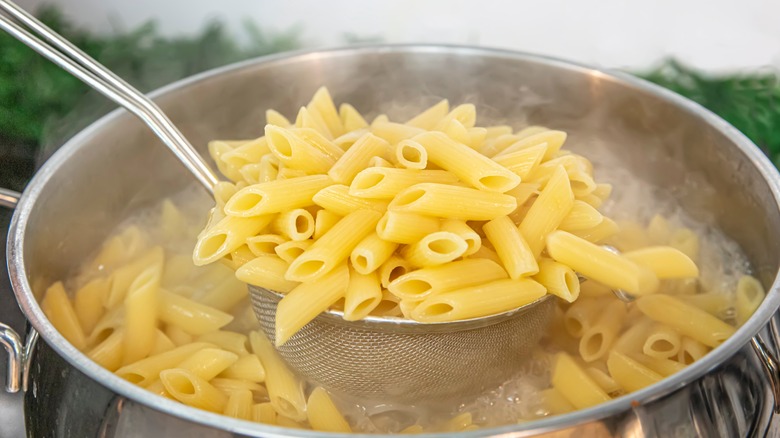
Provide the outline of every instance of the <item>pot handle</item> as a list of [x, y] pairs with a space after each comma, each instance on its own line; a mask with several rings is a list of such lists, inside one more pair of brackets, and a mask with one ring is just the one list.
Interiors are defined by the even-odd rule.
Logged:
[[[26, 390], [29, 367], [29, 359], [38, 336], [37, 332], [31, 328], [29, 333], [25, 342], [22, 342], [21, 338], [17, 332], [7, 325], [0, 322], [0, 342], [7, 352], [8, 358], [7, 374], [5, 384], [6, 391], [10, 393], [15, 393], [22, 389]], [[0, 207], [4, 207], [12, 209], [16, 206], [21, 194], [11, 190], [0, 188]]]
[[[780, 361], [771, 349], [765, 343], [760, 334], [756, 334], [750, 341], [752, 347], [761, 362], [772, 389], [772, 394], [774, 401], [774, 405], [773, 410], [775, 414], [780, 414]], [[780, 332], [778, 326], [778, 314], [774, 314], [770, 321], [767, 328], [775, 346], [780, 346]]]

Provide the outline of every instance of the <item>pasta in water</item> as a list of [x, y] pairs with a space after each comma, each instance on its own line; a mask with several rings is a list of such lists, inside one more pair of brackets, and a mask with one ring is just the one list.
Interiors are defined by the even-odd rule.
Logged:
[[[402, 124], [380, 115], [370, 123], [353, 107], [344, 103], [338, 110], [324, 87], [292, 121], [269, 109], [264, 135], [252, 140], [210, 142], [209, 151], [226, 180], [215, 187], [215, 203], [204, 229], [199, 219], [206, 201], [190, 190], [122, 224], [72, 277], [49, 285], [41, 302], [42, 309], [64, 337], [87, 356], [120, 377], [166, 398], [226, 416], [280, 426], [336, 432], [452, 432], [513, 423], [586, 408], [653, 384], [695, 362], [729, 337], [759, 306], [766, 293], [730, 241], [671, 216], [620, 218], [619, 205], [608, 212], [611, 185], [596, 181], [591, 161], [564, 148], [565, 132], [534, 126], [516, 131], [507, 126], [478, 126], [475, 106], [466, 103], [452, 108], [445, 99]], [[283, 293], [276, 316], [276, 342], [282, 344], [320, 313], [337, 307], [349, 322], [371, 316], [410, 318], [424, 323], [474, 318], [515, 309], [551, 293], [557, 302], [554, 322], [533, 357], [518, 365], [515, 377], [474, 399], [432, 408], [399, 407], [393, 410], [367, 400], [355, 400], [306, 382], [290, 370], [261, 331], [249, 305], [247, 283]], [[611, 291], [619, 289], [637, 298], [629, 304], [618, 299]], [[732, 260], [727, 270], [721, 254], [728, 245]]]

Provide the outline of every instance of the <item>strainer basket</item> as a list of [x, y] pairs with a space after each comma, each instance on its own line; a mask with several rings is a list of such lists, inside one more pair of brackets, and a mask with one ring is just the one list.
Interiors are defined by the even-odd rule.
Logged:
[[[473, 395], [508, 379], [539, 342], [553, 316], [554, 300], [548, 295], [530, 304], [501, 314], [449, 323], [423, 323], [395, 317], [371, 317], [358, 321], [343, 321], [341, 312], [329, 311], [321, 314], [276, 349], [286, 362], [302, 376], [332, 391], [371, 400], [390, 402], [420, 403]], [[275, 313], [281, 294], [250, 285], [250, 295], [253, 309], [266, 336], [275, 341]]]

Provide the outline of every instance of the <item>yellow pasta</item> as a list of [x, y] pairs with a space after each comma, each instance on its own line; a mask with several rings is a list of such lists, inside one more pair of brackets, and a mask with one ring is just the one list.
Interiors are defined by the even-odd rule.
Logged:
[[229, 331], [214, 331], [202, 335], [198, 338], [198, 342], [204, 342], [213, 344], [225, 350], [236, 354], [239, 356], [243, 356], [249, 354], [248, 345], [248, 337], [245, 335], [240, 333]]
[[355, 211], [362, 209], [372, 209], [376, 211], [383, 212], [387, 209], [388, 202], [382, 200], [364, 199], [349, 194], [349, 186], [339, 184], [335, 184], [321, 190], [313, 196], [314, 203], [326, 210], [343, 217]]
[[453, 218], [467, 220], [491, 220], [510, 213], [517, 207], [515, 198], [499, 193], [485, 192], [475, 189], [463, 187], [432, 183], [419, 183], [399, 193], [390, 203], [388, 207], [389, 211], [412, 213], [445, 218]]
[[391, 282], [403, 275], [412, 270], [412, 265], [402, 258], [395, 255], [393, 255], [384, 263], [379, 267], [380, 281], [383, 288], [387, 288]]
[[154, 348], [157, 326], [158, 297], [162, 272], [162, 264], [151, 266], [139, 274], [130, 286], [124, 302], [125, 312], [125, 325], [127, 332], [134, 334], [124, 337], [123, 359], [124, 363], [131, 363], [146, 357]]
[[219, 374], [220, 377], [259, 383], [264, 382], [266, 375], [265, 370], [259, 358], [256, 355], [250, 354], [239, 358], [232, 364]]
[[347, 259], [352, 251], [363, 238], [372, 232], [380, 218], [381, 214], [373, 210], [358, 210], [344, 217], [326, 233], [316, 241], [291, 263], [285, 275], [286, 279], [292, 281], [311, 281], [321, 277], [329, 272], [340, 263]]
[[368, 123], [353, 106], [345, 103], [342, 103], [339, 108], [339, 114], [343, 125], [346, 131], [353, 131], [367, 127]]
[[631, 354], [630, 358], [643, 365], [649, 369], [664, 377], [667, 377], [684, 369], [685, 365], [674, 360], [659, 358], [654, 358], [641, 354]]
[[665, 359], [676, 356], [681, 346], [681, 337], [677, 332], [669, 327], [660, 324], [656, 324], [650, 331], [642, 347], [642, 352], [649, 357], [661, 359]]
[[682, 252], [672, 247], [649, 247], [624, 253], [625, 257], [637, 264], [649, 268], [659, 279], [696, 278], [699, 274], [699, 270], [695, 263], [686, 255]]
[[426, 168], [428, 164], [428, 154], [425, 148], [417, 142], [412, 140], [404, 140], [397, 144], [394, 149], [394, 154], [392, 157], [402, 168], [420, 170]]
[[552, 374], [552, 386], [556, 390], [572, 405], [578, 409], [583, 409], [610, 400], [610, 398], [586, 372], [566, 353], [558, 353], [555, 357]]
[[171, 396], [182, 403], [208, 411], [222, 413], [228, 397], [204, 379], [187, 370], [179, 369], [174, 368], [160, 372], [160, 379], [166, 390]]
[[253, 352], [257, 354], [266, 370], [266, 385], [270, 402], [279, 414], [297, 421], [304, 421], [306, 417], [306, 400], [304, 396], [302, 383], [297, 378], [287, 367], [283, 360], [278, 355], [270, 341], [265, 336], [258, 332], [251, 332], [249, 336]]
[[427, 235], [417, 242], [403, 248], [400, 253], [412, 266], [425, 267], [439, 265], [450, 262], [464, 255], [468, 247], [467, 243], [461, 237], [456, 234], [444, 231], [439, 231]]
[[279, 245], [274, 250], [277, 256], [289, 264], [291, 263], [313, 244], [313, 240], [305, 240], [303, 241], [289, 241]]
[[554, 415], [558, 415], [570, 412], [576, 410], [576, 409], [559, 391], [554, 388], [549, 388], [541, 392], [542, 404], [545, 410]]
[[590, 229], [599, 225], [604, 219], [601, 213], [600, 213], [592, 206], [580, 200], [575, 200], [571, 209], [568, 215], [564, 217], [559, 226], [560, 229], [566, 231], [574, 231]]
[[271, 425], [275, 425], [276, 423], [277, 414], [270, 402], [265, 402], [263, 403], [257, 403], [252, 406], [251, 417], [252, 421], [263, 423]]
[[582, 334], [579, 345], [580, 356], [587, 362], [591, 362], [602, 358], [607, 354], [617, 338], [626, 316], [626, 306], [622, 301], [616, 300], [610, 300], [599, 309], [599, 315]]
[[238, 218], [249, 218], [281, 212], [313, 205], [313, 198], [315, 194], [333, 183], [326, 175], [312, 175], [273, 181], [252, 185], [238, 191], [225, 205], [225, 212], [229, 215]]
[[319, 278], [317, 282], [306, 282], [297, 286], [281, 299], [278, 305], [276, 315], [276, 345], [282, 345], [305, 325], [340, 299], [344, 298], [349, 281], [349, 273], [346, 264], [342, 262]]
[[213, 347], [213, 345], [205, 342], [198, 342], [196, 343], [190, 343], [176, 348], [167, 352], [152, 356], [122, 367], [115, 372], [116, 375], [135, 384], [144, 387], [148, 385], [158, 378], [161, 371], [174, 367], [196, 352], [205, 348]]
[[455, 219], [450, 219], [448, 220], [444, 220], [441, 224], [441, 231], [449, 232], [457, 235], [466, 242], [467, 248], [462, 257], [470, 256], [478, 251], [482, 244], [480, 235], [464, 221]]
[[313, 238], [318, 239], [334, 226], [334, 225], [343, 217], [331, 211], [324, 209], [320, 209], [322, 210], [317, 211], [315, 218], [314, 227]]
[[450, 171], [462, 180], [477, 188], [488, 192], [503, 193], [517, 186], [520, 182], [520, 177], [516, 175], [504, 167], [465, 145], [452, 140], [442, 133], [432, 132], [427, 132], [418, 135], [412, 139], [422, 145], [426, 149], [429, 161], [434, 163], [446, 170]]
[[246, 245], [253, 255], [257, 257], [276, 254], [275, 250], [278, 245], [285, 243], [288, 240], [277, 234], [264, 234], [255, 236], [246, 239]]
[[270, 150], [279, 161], [287, 168], [314, 173], [323, 173], [330, 169], [343, 152], [335, 144], [323, 149], [322, 145], [327, 144], [328, 140], [324, 138], [318, 142], [307, 141], [307, 136], [310, 138], [322, 131], [317, 129], [310, 131], [303, 129], [289, 129], [267, 124], [265, 131], [267, 142]]
[[86, 349], [87, 343], [86, 337], [73, 307], [61, 282], [56, 282], [47, 289], [45, 296], [41, 304], [42, 309], [55, 328], [75, 347], [80, 350]]
[[533, 279], [543, 285], [549, 293], [555, 295], [568, 302], [573, 302], [579, 297], [580, 289], [580, 281], [575, 272], [570, 267], [545, 258], [541, 258], [538, 263], [538, 273], [533, 275]]
[[245, 264], [236, 271], [236, 277], [247, 284], [282, 293], [289, 292], [301, 283], [300, 282], [287, 280], [283, 277], [289, 267], [289, 263], [276, 256], [261, 256]]
[[162, 264], [164, 260], [164, 252], [161, 247], [157, 246], [142, 254], [134, 260], [116, 269], [111, 275], [109, 279], [110, 287], [106, 297], [106, 301], [103, 303], [106, 308], [110, 310], [122, 303], [129, 287], [138, 275], [149, 266]]
[[311, 238], [314, 232], [314, 217], [305, 209], [299, 208], [279, 213], [271, 224], [271, 228], [276, 231], [281, 235], [293, 241], [301, 241]]
[[709, 350], [703, 343], [688, 337], [682, 337], [681, 344], [677, 356], [677, 361], [686, 365], [689, 365], [705, 356]]
[[122, 366], [122, 350], [124, 343], [124, 330], [116, 330], [105, 339], [86, 353], [88, 357], [101, 366], [113, 372]]
[[436, 218], [419, 214], [388, 211], [382, 217], [377, 224], [376, 231], [379, 238], [386, 241], [401, 244], [412, 244], [427, 235], [440, 230], [440, 221]]
[[201, 266], [216, 261], [243, 245], [246, 239], [257, 234], [267, 226], [274, 219], [272, 214], [254, 217], [239, 217], [227, 216], [199, 236], [193, 255], [193, 259], [196, 265]]
[[511, 278], [517, 279], [521, 277], [535, 274], [540, 271], [537, 261], [528, 244], [520, 232], [508, 216], [502, 216], [486, 223], [483, 227], [487, 239], [491, 242], [503, 265]]
[[617, 254], [564, 231], [554, 231], [547, 236], [547, 251], [553, 259], [570, 267], [586, 277], [616, 289], [621, 289], [631, 294], [640, 295], [650, 294], [657, 290], [659, 283], [654, 273]]
[[343, 123], [340, 116], [326, 87], [320, 87], [315, 93], [306, 108], [311, 112], [316, 113], [326, 126], [328, 130], [333, 137], [337, 137], [343, 134], [345, 130]]
[[102, 303], [106, 301], [109, 288], [109, 282], [102, 278], [98, 278], [91, 281], [76, 291], [74, 299], [73, 307], [80, 325], [85, 333], [90, 333], [103, 315], [105, 311]]
[[308, 420], [314, 430], [329, 432], [344, 433], [350, 433], [351, 429], [349, 425], [330, 398], [326, 391], [319, 386], [313, 390], [308, 399], [307, 408]]
[[[457, 261], [443, 265], [429, 267], [412, 271], [399, 276], [387, 285], [389, 291], [400, 298], [407, 300], [421, 300], [430, 295], [478, 285], [501, 279], [507, 278], [507, 274], [500, 265], [490, 260], [480, 258]], [[465, 271], [469, 275], [462, 275]]]
[[287, 118], [280, 113], [272, 109], [268, 109], [265, 114], [266, 116], [266, 123], [269, 124], [278, 126], [283, 127], [289, 127], [291, 124]]
[[348, 285], [345, 294], [345, 301], [343, 315], [344, 320], [351, 321], [359, 320], [369, 315], [372, 310], [378, 306], [382, 298], [382, 290], [378, 272], [370, 272], [367, 274], [358, 273], [354, 268], [350, 269]]
[[682, 334], [711, 347], [716, 347], [736, 331], [733, 327], [705, 312], [674, 297], [665, 295], [647, 295], [639, 298], [635, 303], [643, 313], [652, 319], [675, 329]]
[[405, 124], [411, 126], [427, 130], [434, 129], [438, 124], [449, 112], [449, 103], [447, 99], [443, 99], [407, 121]]
[[569, 181], [565, 171], [562, 167], [558, 167], [553, 174], [549, 182], [532, 205], [520, 224], [519, 229], [526, 241], [534, 257], [538, 257], [545, 247], [545, 240], [548, 234], [555, 230], [569, 213], [573, 205], [574, 200]]
[[399, 245], [391, 241], [383, 239], [375, 232], [368, 235], [355, 246], [350, 255], [350, 262], [355, 271], [365, 275], [377, 271], [381, 265], [387, 261], [395, 251]]
[[233, 320], [233, 316], [209, 306], [204, 305], [196, 301], [179, 296], [163, 290], [159, 290], [159, 319], [164, 322], [175, 326], [193, 335], [199, 335], [220, 329], [229, 323]]
[[517, 308], [535, 301], [543, 296], [546, 292], [543, 286], [531, 279], [503, 279], [484, 284], [469, 287], [453, 291], [440, 293], [430, 296], [422, 301], [412, 312], [413, 319], [423, 322], [435, 322], [467, 319], [499, 313]]
[[493, 157], [496, 158], [527, 148], [544, 143], [548, 146], [544, 156], [544, 160], [550, 160], [560, 149], [565, 141], [567, 136], [565, 132], [555, 130], [539, 129], [537, 127], [536, 132], [528, 131], [529, 135], [518, 135], [519, 139], [515, 142], [509, 145]]
[[409, 139], [425, 131], [408, 125], [381, 120], [382, 121], [376, 121], [371, 124], [371, 133], [386, 141], [389, 145], [393, 145], [405, 140]]
[[547, 148], [546, 142], [541, 144], [524, 149], [508, 154], [500, 156], [495, 158], [495, 162], [505, 167], [509, 170], [517, 175], [524, 180], [532, 173], [541, 162], [546, 152]]
[[252, 416], [253, 396], [250, 390], [241, 390], [237, 391], [234, 391], [229, 394], [228, 399], [223, 410], [223, 414], [230, 417], [246, 420], [251, 420]]
[[352, 181], [349, 191], [351, 195], [364, 198], [383, 199], [393, 198], [399, 192], [415, 184], [427, 182], [445, 184], [451, 184], [457, 182], [457, 177], [448, 172], [440, 170], [416, 170], [379, 167], [369, 167], [359, 172]]
[[327, 172], [328, 176], [334, 181], [340, 184], [350, 184], [359, 171], [365, 168], [372, 157], [377, 156], [384, 156], [388, 153], [389, 145], [386, 141], [370, 133], [367, 133], [352, 145]]
[[628, 391], [637, 391], [645, 387], [656, 383], [662, 379], [662, 376], [630, 358], [622, 353], [616, 351], [612, 351], [607, 360], [607, 365], [611, 376], [622, 388]]
[[763, 300], [766, 294], [762, 285], [757, 279], [751, 276], [744, 276], [739, 279], [736, 292], [735, 303], [737, 324], [742, 326], [758, 308]]

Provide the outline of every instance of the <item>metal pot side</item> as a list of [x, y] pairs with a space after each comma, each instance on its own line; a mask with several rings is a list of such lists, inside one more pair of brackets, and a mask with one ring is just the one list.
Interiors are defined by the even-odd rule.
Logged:
[[[769, 294], [755, 315], [726, 343], [682, 372], [638, 392], [589, 409], [528, 423], [463, 433], [463, 437], [492, 436], [691, 436], [742, 436], [766, 433], [774, 407], [778, 384], [776, 327], [767, 325], [780, 303], [777, 275], [780, 241], [771, 238], [780, 233], [780, 177], [758, 148], [726, 122], [692, 102], [633, 77], [538, 56], [495, 50], [448, 46], [389, 46], [385, 45], [291, 54], [262, 58], [219, 69], [173, 84], [153, 94], [162, 108], [204, 155], [206, 142], [214, 138], [246, 138], [260, 135], [267, 107], [291, 115], [319, 86], [326, 85], [337, 100], [351, 103], [361, 111], [401, 116], [446, 97], [453, 103], [474, 102], [481, 119], [513, 125], [540, 124], [566, 130], [572, 145], [600, 141], [638, 177], [648, 180], [679, 199], [695, 218], [717, 226], [742, 246]], [[164, 431], [171, 436], [334, 436], [250, 423], [200, 411], [157, 397], [113, 375], [70, 346], [45, 318], [35, 298], [42, 293], [41, 286], [62, 277], [100, 243], [104, 235], [131, 212], [179, 190], [192, 181], [190, 176], [140, 122], [123, 111], [114, 111], [72, 139], [43, 166], [20, 199], [9, 234], [8, 262], [17, 301], [44, 342], [38, 342], [29, 367], [29, 383], [25, 400], [29, 433], [33, 436], [155, 436]]]

